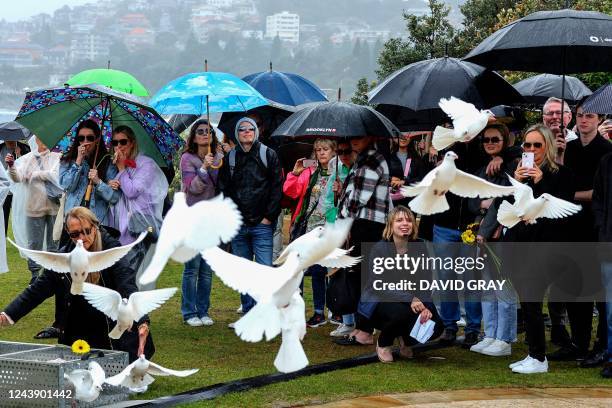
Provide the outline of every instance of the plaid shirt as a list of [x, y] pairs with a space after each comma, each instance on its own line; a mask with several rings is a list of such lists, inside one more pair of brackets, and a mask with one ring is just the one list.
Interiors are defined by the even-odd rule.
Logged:
[[369, 150], [366, 154], [362, 154], [358, 157], [356, 162], [344, 183], [339, 205], [340, 213], [343, 218], [347, 218], [364, 219], [381, 223], [385, 223], [387, 215], [392, 205], [389, 197], [389, 189], [390, 175], [388, 165], [384, 157], [379, 153], [374, 150]]

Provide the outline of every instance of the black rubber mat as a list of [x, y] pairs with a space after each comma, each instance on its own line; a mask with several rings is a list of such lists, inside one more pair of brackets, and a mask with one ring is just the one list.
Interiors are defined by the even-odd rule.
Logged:
[[[162, 407], [167, 407], [204, 400], [209, 400], [234, 392], [246, 391], [272, 384], [291, 380], [297, 378], [365, 365], [378, 362], [377, 353], [372, 353], [351, 358], [333, 361], [325, 363], [309, 366], [299, 371], [285, 374], [281, 373], [277, 373], [269, 374], [220, 383], [200, 388], [169, 396], [163, 397], [141, 404], [133, 405], [133, 407], [147, 407], [151, 406]], [[418, 345], [412, 347], [415, 352], [422, 352], [447, 347], [438, 343], [430, 343], [432, 344]], [[397, 352], [394, 352], [394, 356], [398, 358]]]

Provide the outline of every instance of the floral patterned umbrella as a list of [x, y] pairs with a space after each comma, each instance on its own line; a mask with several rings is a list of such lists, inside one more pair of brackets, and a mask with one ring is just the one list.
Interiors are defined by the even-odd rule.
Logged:
[[100, 125], [105, 143], [109, 147], [112, 136], [112, 129], [122, 125], [128, 126], [133, 129], [141, 152], [152, 158], [162, 167], [172, 166], [172, 155], [180, 149], [184, 142], [154, 109], [145, 104], [137, 97], [97, 85], [89, 85], [74, 87], [64, 87], [38, 90], [27, 93], [23, 104], [15, 120], [36, 134], [47, 146], [66, 152], [74, 141], [78, 124], [87, 119], [93, 119]]

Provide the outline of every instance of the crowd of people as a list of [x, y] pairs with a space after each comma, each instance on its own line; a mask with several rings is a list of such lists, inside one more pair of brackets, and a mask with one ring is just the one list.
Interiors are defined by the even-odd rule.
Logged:
[[[579, 103], [574, 113], [562, 100], [550, 98], [543, 106], [543, 122], [515, 134], [500, 122], [490, 123], [472, 142], [455, 144], [448, 149], [458, 154], [457, 168], [499, 185], [510, 185], [507, 174], [531, 187], [535, 198], [545, 193], [582, 205], [582, 212], [565, 220], [540, 220], [535, 224], [520, 223], [508, 229], [496, 220], [501, 199], [464, 198], [447, 192], [450, 210], [430, 216], [415, 214], [408, 208], [411, 199], [402, 196], [400, 187], [418, 182], [440, 162], [445, 152], [436, 152], [425, 139], [406, 133], [397, 140], [381, 140], [372, 135], [347, 138], [319, 138], [314, 140], [312, 154], [286, 166], [279, 145], [258, 115], [250, 115], [237, 121], [233, 135], [219, 141], [212, 125], [202, 118], [191, 125], [179, 166], [181, 186], [189, 205], [223, 194], [235, 202], [243, 217], [242, 227], [225, 249], [236, 255], [270, 266], [282, 247], [281, 232], [284, 215], [290, 213], [290, 240], [341, 218], [354, 219], [346, 245], [353, 256], [362, 256], [362, 243], [376, 243], [371, 252], [386, 257], [406, 253], [410, 246], [429, 241], [436, 243], [462, 243], [462, 233], [471, 225], [477, 225], [476, 242], [612, 242], [612, 144], [608, 138], [612, 130], [601, 115], [585, 112]], [[12, 186], [4, 203], [5, 228], [11, 211], [16, 240], [31, 249], [69, 252], [80, 238], [89, 252], [132, 243], [140, 233], [148, 229], [152, 238], [137, 244], [126, 258], [101, 273], [90, 274], [86, 281], [118, 290], [124, 297], [137, 290], [136, 276], [161, 225], [168, 188], [167, 177], [153, 159], [140, 152], [133, 131], [125, 125], [113, 129], [110, 153], [106, 148], [97, 122], [85, 119], [77, 128], [74, 145], [61, 157], [35, 137], [29, 146], [7, 142], [0, 151]], [[461, 347], [489, 356], [509, 356], [519, 333], [525, 330], [529, 356], [510, 365], [513, 372], [526, 374], [548, 372], [548, 361], [579, 360], [582, 368], [605, 364], [602, 375], [612, 379], [612, 307], [598, 301], [599, 321], [595, 343], [590, 349], [594, 302], [549, 302], [550, 340], [560, 348], [547, 354], [545, 316], [542, 308], [550, 286], [517, 284], [506, 293], [465, 293], [462, 303], [456, 293], [445, 293], [441, 302], [431, 292], [406, 292], [398, 302], [381, 301], [362, 291], [360, 268], [330, 269], [315, 264], [305, 272], [311, 277], [313, 305], [307, 326], [314, 329], [330, 322], [338, 325], [329, 333], [339, 345], [374, 345], [381, 362], [393, 362], [392, 346], [398, 338], [400, 357], [411, 358], [416, 340], [409, 335], [415, 322], [435, 321], [432, 339], [451, 346], [457, 344], [460, 320], [465, 322]], [[154, 350], [146, 316], [114, 345], [98, 328], [111, 326], [109, 319], [88, 305], [80, 296], [70, 295], [68, 276], [42, 270], [35, 262], [28, 260], [31, 283], [0, 315], [0, 325], [14, 324], [45, 299], [56, 295], [55, 323], [37, 334], [38, 338], [58, 337], [65, 345], [77, 338], [85, 338], [95, 347], [129, 350], [131, 361], [144, 351], [148, 358]], [[199, 254], [183, 266], [181, 315], [188, 326], [209, 326], [215, 323], [211, 311], [212, 269]], [[602, 283], [612, 306], [612, 262], [601, 263]], [[256, 302], [247, 294], [241, 295], [239, 313], [248, 313]], [[446, 256], [458, 256], [468, 245], [439, 246]], [[533, 153], [534, 166], [523, 164], [522, 153]], [[456, 279], [457, 274], [438, 271], [440, 280]], [[65, 193], [57, 198], [53, 193], [55, 184]], [[575, 132], [569, 131], [575, 113]]]

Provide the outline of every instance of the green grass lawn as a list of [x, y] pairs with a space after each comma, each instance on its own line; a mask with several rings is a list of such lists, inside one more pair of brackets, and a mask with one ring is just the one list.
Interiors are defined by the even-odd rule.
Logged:
[[[189, 404], [189, 406], [215, 407], [224, 406], [232, 407], [285, 406], [318, 403], [366, 395], [402, 392], [491, 387], [551, 386], [576, 387], [612, 385], [612, 381], [601, 379], [598, 369], [580, 369], [573, 363], [550, 363], [550, 374], [525, 376], [513, 373], [506, 367], [509, 363], [525, 356], [527, 351], [521, 334], [519, 343], [513, 347], [513, 356], [506, 358], [493, 358], [455, 348], [431, 351], [423, 354], [411, 361], [401, 361], [391, 364], [374, 364], [302, 378], [246, 392], [234, 393], [211, 401]], [[239, 295], [214, 278], [210, 314], [215, 322], [214, 326], [193, 328], [183, 324], [180, 312], [180, 294], [176, 295], [159, 309], [151, 314], [153, 334], [157, 350], [153, 360], [167, 367], [175, 369], [200, 368], [198, 373], [184, 379], [160, 377], [140, 399], [150, 399], [222, 382], [275, 372], [273, 364], [281, 336], [271, 342], [243, 343], [226, 325], [239, 317], [235, 311], [239, 304]], [[337, 326], [326, 325], [316, 329], [309, 329], [304, 341], [304, 347], [311, 364], [315, 364], [373, 352], [373, 347], [345, 347], [332, 344], [328, 333]], [[53, 321], [53, 299], [49, 299], [13, 327], [0, 329], [0, 340], [35, 342], [31, 336]], [[27, 285], [30, 276], [25, 262], [9, 244], [7, 248], [10, 272], [0, 276], [0, 309]], [[182, 265], [171, 262], [160, 277], [158, 287], [181, 287]], [[306, 279], [307, 313], [311, 313], [311, 301], [310, 278]]]

